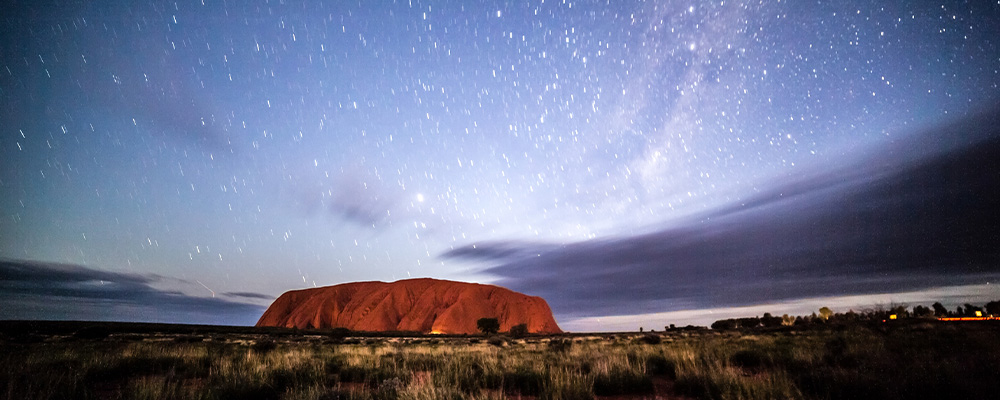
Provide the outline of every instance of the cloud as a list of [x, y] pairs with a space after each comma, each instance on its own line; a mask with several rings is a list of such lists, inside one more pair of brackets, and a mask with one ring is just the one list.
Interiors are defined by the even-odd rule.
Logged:
[[558, 245], [549, 245], [526, 242], [491, 242], [480, 245], [474, 244], [450, 250], [442, 254], [442, 257], [449, 258], [471, 260], [487, 260], [491, 261], [504, 260], [516, 260], [528, 257], [540, 255], [543, 252], [547, 252], [558, 248]]
[[273, 296], [264, 294], [249, 292], [226, 292], [222, 294], [226, 296], [236, 297], [240, 297], [250, 299], [256, 299], [272, 301], [276, 298]]
[[293, 190], [302, 210], [308, 215], [328, 216], [358, 226], [381, 229], [391, 224], [390, 216], [398, 216], [406, 210], [401, 206], [403, 197], [401, 192], [383, 184], [376, 178], [358, 168], [347, 168], [347, 170], [328, 178], [317, 178], [314, 184], [299, 183]]
[[[647, 234], [575, 243], [557, 247], [524, 244], [513, 249], [510, 242], [477, 244], [475, 249], [463, 248], [445, 254], [450, 256], [474, 254], [497, 264], [484, 270], [499, 277], [502, 285], [546, 298], [556, 313], [566, 316], [622, 315], [687, 309], [738, 306], [798, 298], [893, 292], [994, 281], [1000, 278], [1000, 215], [995, 210], [1000, 209], [1000, 133], [982, 128], [999, 126], [1000, 113], [993, 112], [939, 130], [933, 135], [916, 135], [876, 152], [825, 170], [819, 169], [782, 181], [750, 198], [696, 216]], [[937, 153], [917, 151], [929, 147], [944, 149]]]
[[220, 299], [190, 296], [177, 292], [160, 290], [149, 285], [164, 278], [153, 275], [141, 275], [103, 271], [72, 264], [2, 259], [0, 263], [0, 300], [5, 306], [0, 309], [0, 319], [67, 319], [241, 325], [253, 325], [264, 310], [262, 306]]
[[59, 282], [66, 283], [96, 281], [106, 281], [124, 284], [133, 284], [144, 285], [152, 282], [155, 278], [132, 274], [110, 272], [91, 269], [73, 264], [49, 263], [21, 260], [0, 260], [0, 282]]

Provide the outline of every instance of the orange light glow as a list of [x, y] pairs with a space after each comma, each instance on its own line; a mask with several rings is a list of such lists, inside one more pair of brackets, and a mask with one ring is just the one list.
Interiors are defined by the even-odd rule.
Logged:
[[938, 318], [938, 320], [943, 321], [973, 321], [996, 320], [1000, 320], [998, 317], [989, 316], [987, 317], [958, 317], [942, 318]]

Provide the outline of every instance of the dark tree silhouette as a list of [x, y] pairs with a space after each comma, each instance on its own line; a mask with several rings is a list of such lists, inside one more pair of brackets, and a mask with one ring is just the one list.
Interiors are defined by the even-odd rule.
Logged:
[[935, 302], [932, 306], [935, 315], [939, 317], [947, 317], [949, 313], [947, 309], [939, 302]]
[[998, 301], [992, 301], [986, 304], [985, 307], [987, 314], [989, 314], [995, 316], [1000, 316], [1000, 300], [996, 300]]
[[783, 321], [781, 317], [775, 317], [769, 313], [765, 313], [760, 320], [761, 324], [765, 327], [776, 327], [781, 326]]
[[733, 319], [726, 319], [720, 320], [714, 322], [711, 326], [712, 329], [719, 330], [728, 330], [737, 328], [737, 322]]
[[516, 338], [522, 338], [528, 335], [528, 328], [527, 324], [521, 324], [515, 325], [510, 329], [509, 333], [511, 337]]
[[482, 318], [477, 321], [477, 328], [482, 332], [486, 334], [493, 334], [498, 332], [500, 327], [499, 322], [497, 318]]
[[933, 311], [931, 309], [921, 305], [918, 305], [913, 308], [913, 315], [917, 317], [928, 317], [933, 315]]

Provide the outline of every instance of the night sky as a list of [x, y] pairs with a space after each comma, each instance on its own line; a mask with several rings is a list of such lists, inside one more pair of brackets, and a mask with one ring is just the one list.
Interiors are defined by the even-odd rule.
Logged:
[[13, 2], [0, 16], [0, 319], [74, 319], [253, 324], [271, 300], [287, 290], [357, 281], [425, 277], [498, 284], [547, 299], [563, 329], [598, 331], [692, 322], [706, 325], [721, 316], [813, 311], [824, 303], [837, 311], [900, 303], [980, 303], [1000, 297], [1000, 120], [1000, 2], [846, 1], [585, 2], [247, 1], [202, 0], [170, 2]]

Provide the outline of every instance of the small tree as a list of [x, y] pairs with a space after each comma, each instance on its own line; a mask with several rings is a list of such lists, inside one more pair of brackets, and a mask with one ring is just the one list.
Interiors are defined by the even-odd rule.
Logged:
[[933, 311], [931, 309], [921, 305], [918, 305], [913, 307], [913, 315], [917, 317], [929, 317], [933, 315]]
[[973, 317], [975, 317], [977, 311], [981, 313], [983, 312], [983, 308], [979, 307], [966, 303], [965, 306], [965, 312], [966, 316]]
[[480, 318], [477, 322], [477, 328], [485, 334], [494, 334], [498, 332], [500, 328], [499, 322], [497, 318]]
[[773, 316], [769, 313], [765, 313], [760, 319], [761, 323], [764, 327], [777, 327], [782, 325], [782, 318]]
[[991, 301], [985, 305], [986, 313], [992, 315], [996, 316], [1000, 316], [1000, 301]]
[[935, 315], [939, 317], [947, 317], [949, 313], [947, 309], [939, 302], [935, 302], [932, 306]]
[[825, 321], [829, 319], [833, 314], [832, 310], [829, 308], [824, 306], [819, 309], [820, 317], [821, 318]]
[[731, 330], [737, 328], [737, 321], [733, 319], [726, 319], [720, 320], [714, 322], [711, 326], [712, 329], [717, 330]]
[[855, 322], [859, 321], [862, 317], [862, 316], [855, 312], [852, 309], [847, 312], [843, 314], [843, 320], [850, 322]]
[[516, 338], [522, 338], [528, 335], [528, 328], [527, 324], [522, 323], [522, 324], [515, 325], [510, 329], [509, 333], [511, 337]]
[[890, 313], [893, 314], [897, 315], [897, 318], [905, 318], [909, 316], [909, 312], [907, 310], [907, 306], [905, 305], [896, 305], [890, 308]]

